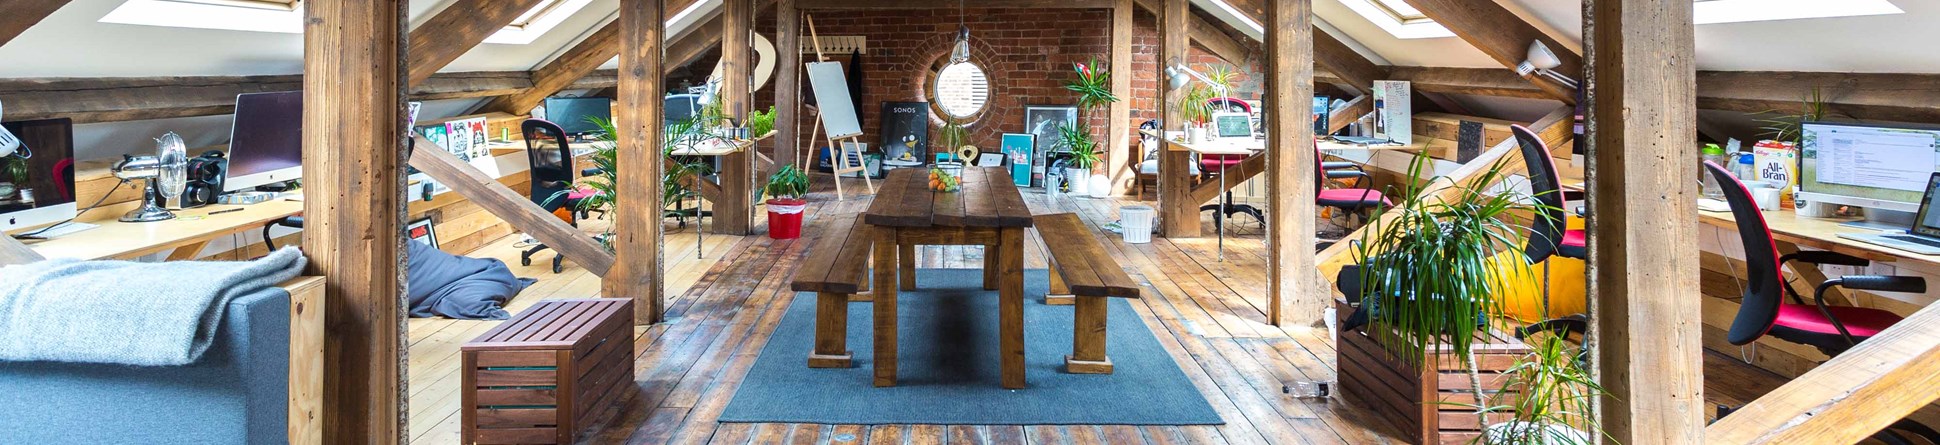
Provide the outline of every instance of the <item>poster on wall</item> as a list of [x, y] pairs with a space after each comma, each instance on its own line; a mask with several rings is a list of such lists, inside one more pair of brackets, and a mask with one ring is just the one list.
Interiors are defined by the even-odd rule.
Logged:
[[929, 140], [929, 104], [925, 102], [882, 102], [881, 107], [881, 138], [880, 146], [885, 151], [885, 160], [908, 161], [921, 161], [926, 157]]
[[1035, 148], [1031, 158], [1033, 165], [1032, 175], [1034, 183], [1041, 183], [1048, 165], [1052, 153], [1062, 152], [1065, 148], [1057, 142], [1060, 140], [1060, 128], [1068, 124], [1078, 123], [1078, 108], [1074, 105], [1028, 105], [1025, 111], [1025, 131], [1034, 136]]
[[483, 172], [489, 175], [498, 176], [502, 170], [498, 165], [496, 160], [491, 154], [488, 146], [489, 136], [486, 129], [487, 117], [473, 118], [417, 127], [417, 131], [429, 141]]
[[1006, 133], [1001, 136], [1001, 150], [1007, 166], [1015, 185], [1022, 187], [1032, 186], [1033, 151], [1035, 150], [1035, 135], [1029, 134]]

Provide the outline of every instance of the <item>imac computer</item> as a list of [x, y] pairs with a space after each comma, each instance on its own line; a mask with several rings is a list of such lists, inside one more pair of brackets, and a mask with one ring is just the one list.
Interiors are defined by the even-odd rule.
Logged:
[[0, 231], [9, 231], [63, 222], [77, 216], [75, 189], [72, 122], [69, 118], [11, 122], [0, 124], [20, 139], [21, 147], [15, 153], [0, 158]]
[[1806, 122], [1801, 124], [1799, 199], [1809, 202], [1865, 207], [1866, 221], [1852, 225], [1865, 228], [1905, 229], [1913, 225], [1913, 212], [1917, 211], [1925, 193], [1929, 176], [1940, 169], [1940, 130], [1889, 127], [1840, 123]]
[[583, 135], [599, 133], [603, 131], [593, 120], [610, 122], [612, 118], [611, 109], [613, 100], [603, 97], [574, 97], [570, 98], [545, 98], [544, 105], [548, 120], [558, 125], [569, 135]]
[[261, 186], [299, 179], [301, 175], [302, 145], [302, 121], [303, 97], [300, 91], [242, 94], [237, 97], [224, 188], [225, 192], [241, 191]]

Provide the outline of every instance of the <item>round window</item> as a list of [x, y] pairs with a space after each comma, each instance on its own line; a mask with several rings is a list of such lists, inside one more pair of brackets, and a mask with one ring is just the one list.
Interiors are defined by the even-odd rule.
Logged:
[[943, 68], [936, 77], [934, 92], [934, 99], [941, 110], [951, 118], [961, 119], [971, 117], [983, 109], [988, 99], [988, 81], [982, 68], [971, 62], [963, 62], [949, 65]]

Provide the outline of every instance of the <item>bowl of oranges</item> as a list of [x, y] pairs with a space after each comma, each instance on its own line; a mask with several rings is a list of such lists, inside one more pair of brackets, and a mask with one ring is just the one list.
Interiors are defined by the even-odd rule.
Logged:
[[928, 172], [928, 180], [929, 189], [933, 191], [944, 192], [954, 192], [960, 190], [960, 178], [944, 169], [936, 167], [931, 167]]

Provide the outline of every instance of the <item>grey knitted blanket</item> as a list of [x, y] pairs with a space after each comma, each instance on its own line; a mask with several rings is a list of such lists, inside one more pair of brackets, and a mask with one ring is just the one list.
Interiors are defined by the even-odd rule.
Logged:
[[212, 344], [225, 307], [231, 299], [257, 292], [299, 275], [307, 261], [296, 247], [286, 247], [258, 260], [243, 262], [191, 261], [165, 262], [85, 261], [59, 258], [0, 269], [0, 361], [44, 361], [155, 366], [175, 366], [191, 364]]

